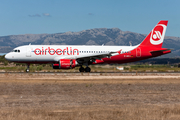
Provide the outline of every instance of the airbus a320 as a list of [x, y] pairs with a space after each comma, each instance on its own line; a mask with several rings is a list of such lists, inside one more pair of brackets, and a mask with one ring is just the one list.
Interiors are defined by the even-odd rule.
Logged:
[[[171, 50], [166, 48], [162, 48], [162, 46], [163, 42], [168, 22], [169, 21], [163, 20], [159, 22], [147, 36], [140, 44], [133, 46], [96, 46], [74, 45], [29, 45], [21, 46], [16, 48], [11, 52], [5, 55], [5, 59], [9, 61], [20, 63], [26, 63], [27, 67], [26, 72], [29, 72], [29, 65], [32, 64], [52, 64], [53, 69], [72, 69], [78, 66], [80, 66], [79, 71], [82, 72], [90, 72], [91, 70], [89, 66], [89, 65], [94, 64], [111, 64], [116, 63], [118, 64], [132, 62], [141, 60], [149, 58], [155, 57], [166, 54], [171, 52]], [[86, 66], [85, 68], [82, 66]]]

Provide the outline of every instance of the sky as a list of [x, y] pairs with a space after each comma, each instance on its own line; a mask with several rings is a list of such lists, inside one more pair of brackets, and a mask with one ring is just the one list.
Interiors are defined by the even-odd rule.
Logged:
[[48, 34], [69, 32], [67, 31], [78, 32], [84, 30], [96, 28], [118, 28], [124, 31], [128, 31], [145, 34], [148, 34], [153, 28], [160, 20], [167, 20], [169, 21], [166, 33], [166, 36], [171, 36], [180, 37], [180, 0], [0, 0], [0, 36], [14, 35], [27, 34], [42, 34], [46, 33]]

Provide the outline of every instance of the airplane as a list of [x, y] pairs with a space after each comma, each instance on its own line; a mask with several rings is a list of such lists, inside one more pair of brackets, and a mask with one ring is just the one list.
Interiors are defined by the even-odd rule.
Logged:
[[[90, 72], [91, 70], [92, 69], [88, 66], [90, 65], [101, 64], [119, 64], [137, 61], [155, 57], [166, 54], [171, 53], [171, 50], [166, 48], [162, 48], [162, 46], [168, 22], [167, 20], [161, 20], [140, 44], [133, 46], [132, 45], [128, 46], [97, 46], [75, 45], [31, 45], [31, 44], [18, 47], [13, 49], [13, 51], [8, 53], [5, 55], [5, 59], [9, 61], [20, 63], [26, 63], [27, 67], [26, 72], [29, 72], [29, 68], [30, 64], [47, 64], [51, 63], [53, 69], [71, 69], [80, 66], [79, 71], [82, 72]], [[86, 66], [85, 68], [82, 66]]]

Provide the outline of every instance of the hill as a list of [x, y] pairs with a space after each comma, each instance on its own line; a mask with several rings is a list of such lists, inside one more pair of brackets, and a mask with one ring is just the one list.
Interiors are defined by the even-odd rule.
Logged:
[[[18, 46], [24, 45], [28, 45], [30, 43], [33, 45], [41, 44], [48, 45], [67, 45], [65, 44], [72, 45], [103, 45], [101, 44], [108, 45], [129, 45], [129, 41], [130, 43], [131, 41], [132, 45], [136, 45], [142, 42], [142, 41], [146, 36], [145, 34], [141, 34], [127, 31], [123, 31], [118, 28], [110, 28], [112, 29], [104, 28], [97, 28], [93, 29], [85, 30], [78, 32], [70, 32], [51, 34], [31, 34], [19, 35], [1, 36], [0, 39], [0, 51], [1, 53], [5, 53], [10, 51], [14, 48]], [[166, 48], [170, 48], [174, 49], [172, 53], [168, 56], [175, 57], [180, 56], [180, 38], [178, 37], [165, 37], [165, 40], [162, 46]]]

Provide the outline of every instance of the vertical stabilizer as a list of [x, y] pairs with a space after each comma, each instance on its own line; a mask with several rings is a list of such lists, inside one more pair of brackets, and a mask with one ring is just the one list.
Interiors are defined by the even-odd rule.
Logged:
[[144, 46], [153, 47], [161, 48], [163, 43], [166, 30], [168, 22], [167, 20], [161, 20], [153, 29], [143, 41], [140, 45], [140, 46]]

